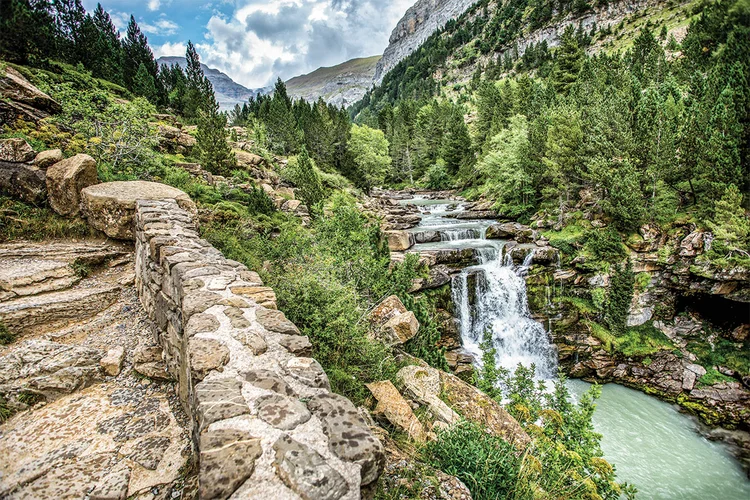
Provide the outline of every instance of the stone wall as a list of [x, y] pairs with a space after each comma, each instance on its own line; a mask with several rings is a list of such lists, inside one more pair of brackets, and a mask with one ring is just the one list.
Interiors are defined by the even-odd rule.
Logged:
[[135, 218], [136, 254], [136, 284], [142, 304], [158, 328], [158, 343], [162, 347], [169, 374], [178, 381], [180, 398], [193, 424], [193, 440], [199, 463], [200, 498], [256, 498], [359, 499], [361, 488], [375, 483], [385, 463], [382, 447], [350, 400], [331, 392], [329, 381], [321, 366], [310, 355], [310, 342], [276, 307], [274, 291], [263, 285], [258, 275], [237, 262], [229, 260], [199, 236], [191, 215], [171, 200], [137, 202]]

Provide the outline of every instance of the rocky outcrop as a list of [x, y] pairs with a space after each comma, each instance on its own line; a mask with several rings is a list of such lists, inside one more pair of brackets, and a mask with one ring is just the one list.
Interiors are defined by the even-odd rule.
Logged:
[[199, 458], [199, 491], [213, 498], [284, 498], [288, 497], [354, 499], [360, 497], [360, 488], [377, 480], [384, 465], [383, 449], [349, 400], [331, 393], [327, 375], [315, 360], [300, 356], [309, 344], [296, 327], [277, 311], [273, 291], [263, 286], [259, 276], [238, 263], [224, 258], [221, 253], [199, 238], [190, 213], [180, 208], [175, 201], [141, 201], [135, 203], [136, 283], [143, 306], [156, 323], [158, 341], [169, 375], [177, 381], [179, 397], [194, 426], [194, 442]]
[[84, 216], [93, 227], [116, 239], [132, 240], [134, 233], [134, 216], [136, 208], [137, 200], [147, 200], [174, 199], [180, 207], [192, 213], [196, 212], [195, 205], [188, 195], [180, 190], [164, 184], [144, 181], [117, 181], [94, 185], [84, 188], [81, 192], [81, 209]]
[[0, 139], [0, 191], [30, 203], [40, 203], [46, 198], [46, 175], [44, 170], [35, 164], [30, 164], [35, 157], [35, 153], [29, 144], [22, 138]]
[[418, 0], [405, 14], [393, 30], [389, 40], [389, 44], [377, 65], [374, 78], [375, 83], [379, 84], [387, 73], [401, 61], [421, 45], [431, 34], [444, 26], [446, 22], [459, 16], [471, 5], [477, 0]]
[[39, 121], [61, 111], [61, 106], [49, 96], [38, 89], [16, 70], [10, 67], [5, 67], [0, 72], [0, 123], [12, 123], [19, 119], [34, 122]]

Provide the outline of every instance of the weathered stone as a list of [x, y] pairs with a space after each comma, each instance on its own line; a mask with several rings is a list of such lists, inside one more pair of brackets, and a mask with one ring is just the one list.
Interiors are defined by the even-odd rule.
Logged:
[[187, 211], [195, 213], [196, 209], [195, 205], [187, 194], [173, 187], [158, 183], [142, 181], [119, 181], [93, 185], [85, 188], [81, 191], [82, 205], [82, 211], [92, 226], [102, 231], [110, 237], [118, 239], [133, 239], [134, 231], [133, 217], [137, 200], [153, 200], [174, 199], [180, 207]]
[[34, 166], [35, 166], [41, 169], [46, 169], [51, 166], [58, 162], [62, 161], [64, 157], [62, 151], [58, 149], [49, 150], [43, 151], [37, 154], [33, 162]]
[[329, 439], [329, 449], [338, 457], [348, 461], [358, 463], [361, 467], [361, 484], [366, 485], [378, 479], [384, 467], [385, 459], [383, 447], [379, 440], [372, 435], [367, 424], [350, 401], [341, 395], [330, 393], [313, 396], [307, 403], [309, 410], [320, 419], [325, 433]]
[[300, 333], [299, 329], [290, 321], [286, 317], [283, 312], [276, 310], [263, 308], [256, 310], [256, 319], [265, 329], [282, 334], [293, 335], [299, 335]]
[[45, 118], [49, 117], [50, 113], [55, 113], [61, 111], [61, 106], [51, 98], [33, 85], [17, 71], [10, 67], [5, 67], [0, 74], [0, 96], [4, 97], [0, 101], [0, 122], [7, 123], [14, 123], [18, 118], [26, 121], [37, 122]]
[[107, 351], [107, 354], [100, 360], [100, 364], [105, 373], [110, 376], [117, 376], [120, 372], [125, 352], [123, 346], [117, 346]]
[[374, 324], [381, 326], [387, 322], [387, 321], [396, 316], [407, 312], [406, 308], [401, 301], [396, 295], [391, 295], [379, 303], [370, 314], [370, 321]]
[[10, 138], [8, 139], [0, 139], [0, 161], [12, 163], [22, 163], [29, 162], [34, 159], [35, 155], [33, 148], [23, 139], [19, 138]]
[[734, 341], [739, 342], [744, 342], [750, 335], [750, 323], [745, 323], [733, 329], [731, 333], [731, 337]]
[[217, 293], [200, 290], [202, 291], [192, 291], [183, 297], [182, 304], [182, 313], [184, 318], [191, 318], [198, 313], [202, 313], [208, 309], [223, 302], [223, 297]]
[[269, 370], [261, 370], [263, 369], [250, 371], [244, 374], [246, 381], [258, 388], [263, 389], [290, 396], [294, 396], [295, 394], [294, 390], [277, 374]]
[[230, 497], [252, 474], [255, 467], [255, 462], [262, 454], [261, 442], [259, 438], [249, 436], [241, 431], [230, 429], [222, 429], [203, 433], [200, 437], [200, 444], [199, 497], [206, 499], [225, 499]]
[[265, 422], [281, 430], [291, 430], [308, 421], [312, 417], [307, 408], [300, 401], [278, 394], [260, 397], [257, 401], [256, 405], [258, 412], [258, 416]]
[[46, 176], [44, 171], [37, 167], [21, 163], [8, 163], [0, 161], [0, 191], [30, 203], [40, 203], [46, 198]]
[[532, 440], [516, 420], [498, 403], [473, 386], [451, 374], [440, 372], [441, 388], [441, 393], [448, 404], [465, 418], [481, 425], [489, 432], [503, 438], [520, 449], [524, 449]]
[[195, 385], [196, 411], [200, 430], [204, 429], [214, 422], [250, 413], [250, 409], [241, 393], [242, 383], [233, 377], [215, 380], [205, 380]]
[[312, 352], [312, 344], [307, 336], [297, 335], [281, 335], [279, 341], [280, 345], [296, 356], [305, 357], [311, 356]]
[[135, 446], [135, 451], [128, 457], [132, 460], [143, 466], [145, 468], [151, 470], [157, 470], [160, 463], [171, 443], [170, 437], [164, 436], [151, 436], [141, 439]]
[[229, 307], [224, 310], [224, 314], [228, 317], [233, 328], [238, 329], [246, 329], [252, 326], [249, 320], [245, 318], [243, 310], [237, 307]]
[[385, 231], [385, 235], [387, 239], [388, 245], [390, 251], [403, 251], [411, 248], [414, 244], [413, 235], [405, 231]]
[[157, 346], [149, 346], [141, 344], [137, 347], [133, 355], [133, 366], [135, 371], [147, 377], [152, 378], [166, 380], [172, 379], [170, 375], [167, 371], [163, 358], [163, 352], [161, 347]]
[[706, 370], [703, 366], [696, 364], [689, 363], [685, 365], [682, 377], [682, 389], [687, 391], [691, 391], [695, 386], [696, 381], [701, 377], [706, 374]]
[[260, 355], [266, 352], [268, 347], [266, 342], [260, 334], [251, 330], [246, 330], [237, 331], [234, 336], [255, 355]]
[[265, 160], [261, 156], [243, 151], [234, 151], [236, 157], [238, 165], [245, 167], [257, 166], [265, 164]]
[[407, 311], [406, 313], [393, 317], [382, 326], [382, 332], [384, 333], [383, 340], [387, 343], [393, 345], [402, 344], [414, 337], [417, 333], [420, 326], [418, 321], [413, 312]]
[[189, 337], [191, 337], [198, 333], [210, 333], [219, 329], [220, 325], [219, 321], [211, 314], [200, 313], [196, 314], [192, 314], [186, 324], [184, 333]]
[[0, 392], [5, 393], [31, 390], [49, 400], [85, 387], [100, 377], [99, 364], [102, 354], [100, 350], [84, 346], [63, 344], [42, 340], [29, 340], [21, 344], [10, 353], [0, 359]]
[[274, 292], [270, 287], [256, 286], [237, 286], [229, 288], [232, 292], [238, 295], [249, 298], [265, 308], [272, 309], [276, 309], [276, 297]]
[[88, 496], [89, 500], [124, 500], [127, 496], [128, 489], [131, 473], [130, 467], [122, 467], [104, 477], [94, 488]]
[[330, 390], [330, 383], [326, 374], [320, 364], [315, 360], [311, 358], [304, 358], [296, 357], [288, 360], [285, 369], [291, 376], [302, 383], [311, 387], [320, 388]]
[[366, 384], [378, 403], [374, 411], [375, 415], [382, 415], [395, 426], [405, 431], [410, 438], [416, 441], [421, 442], [426, 439], [426, 434], [424, 428], [419, 420], [414, 414], [411, 407], [408, 403], [401, 395], [390, 380]]
[[188, 350], [193, 378], [201, 381], [212, 370], [222, 371], [224, 366], [229, 362], [230, 354], [228, 347], [220, 341], [215, 339], [199, 338], [190, 338]]
[[529, 243], [537, 239], [535, 230], [516, 222], [510, 222], [508, 223], [496, 224], [489, 227], [486, 232], [486, 239], [504, 239], [506, 238], [513, 239], [519, 243]]
[[319, 453], [305, 445], [294, 440], [289, 435], [283, 435], [274, 443], [273, 448], [275, 452], [274, 466], [280, 479], [304, 500], [337, 500], [345, 496], [349, 490], [347, 482], [336, 470], [331, 467]]
[[80, 154], [58, 162], [48, 168], [46, 174], [46, 183], [49, 203], [52, 209], [60, 215], [69, 216], [76, 215], [80, 210], [80, 194], [83, 189], [98, 182], [98, 178], [95, 159], [85, 154]]
[[705, 233], [699, 230], [695, 230], [686, 236], [680, 243], [679, 255], [682, 257], [694, 257], [702, 253], [704, 249]]
[[109, 307], [117, 298], [120, 291], [119, 287], [112, 286], [87, 288], [76, 288], [69, 290], [63, 290], [37, 295], [19, 297], [0, 303], [0, 317], [7, 328], [14, 332], [23, 333], [29, 333], [38, 328], [46, 327], [71, 321], [79, 321], [90, 317]]
[[451, 425], [458, 422], [460, 419], [459, 415], [454, 411], [439, 397], [442, 390], [442, 385], [440, 379], [440, 372], [434, 368], [410, 365], [402, 368], [397, 375], [404, 384], [408, 396], [422, 404], [427, 405], [434, 418], [447, 424]]

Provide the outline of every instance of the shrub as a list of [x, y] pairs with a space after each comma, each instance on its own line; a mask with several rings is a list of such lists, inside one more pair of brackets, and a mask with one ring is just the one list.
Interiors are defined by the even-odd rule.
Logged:
[[607, 298], [607, 302], [605, 319], [611, 331], [617, 335], [619, 335], [625, 332], [627, 319], [634, 292], [634, 286], [635, 278], [632, 268], [632, 264], [629, 259], [624, 265], [616, 265], [610, 277], [610, 283]]
[[586, 233], [585, 242], [585, 249], [589, 252], [597, 259], [612, 262], [620, 259], [626, 255], [626, 249], [623, 244], [619, 233], [612, 226], [602, 230], [596, 230]]
[[0, 345], [7, 345], [11, 343], [15, 338], [15, 334], [11, 333], [8, 329], [4, 323], [0, 323]]
[[442, 159], [438, 159], [428, 170], [426, 174], [427, 178], [426, 184], [429, 189], [438, 190], [447, 189], [450, 185], [450, 178], [445, 163]]

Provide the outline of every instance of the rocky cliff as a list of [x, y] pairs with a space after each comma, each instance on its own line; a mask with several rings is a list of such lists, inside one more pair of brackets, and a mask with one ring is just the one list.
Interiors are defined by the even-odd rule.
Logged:
[[414, 5], [410, 7], [391, 33], [389, 44], [377, 66], [375, 73], [375, 83], [379, 84], [385, 75], [403, 59], [417, 48], [434, 32], [450, 20], [458, 17], [477, 0], [418, 0]]
[[381, 59], [380, 55], [371, 57], [353, 59], [332, 67], [322, 67], [308, 74], [295, 77], [286, 82], [288, 93], [294, 98], [300, 98], [312, 103], [321, 97], [329, 104], [346, 107], [361, 99], [372, 84], [377, 62]]

